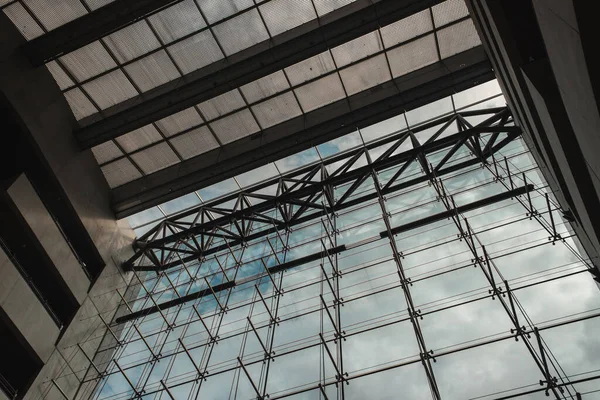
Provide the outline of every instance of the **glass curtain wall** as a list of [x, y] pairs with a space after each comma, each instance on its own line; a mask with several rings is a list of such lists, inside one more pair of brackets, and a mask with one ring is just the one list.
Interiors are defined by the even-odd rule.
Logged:
[[449, 112], [436, 120], [410, 126], [404, 115], [396, 132], [269, 179], [245, 191], [230, 194], [160, 221], [139, 238], [137, 254], [127, 264], [134, 276], [116, 315], [86, 376], [79, 395], [95, 400], [142, 399], [408, 399], [598, 398], [600, 387], [598, 364], [600, 321], [600, 293], [589, 272], [592, 261], [579, 251], [566, 214], [559, 208], [506, 108], [479, 106]]

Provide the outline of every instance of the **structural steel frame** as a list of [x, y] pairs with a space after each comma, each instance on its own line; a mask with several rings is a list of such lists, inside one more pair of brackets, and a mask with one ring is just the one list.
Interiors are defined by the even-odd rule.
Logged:
[[[194, 208], [165, 220], [139, 238], [134, 245], [139, 250], [123, 265], [127, 270], [134, 268], [139, 271], [156, 271], [165, 270], [181, 264], [278, 231], [292, 228], [296, 225], [317, 217], [324, 213], [336, 212], [375, 198], [377, 194], [370, 194], [349, 200], [350, 195], [373, 173], [403, 163], [405, 167], [401, 169], [381, 189], [382, 196], [428, 180], [431, 173], [441, 176], [478, 163], [486, 163], [492, 155], [521, 134], [520, 128], [512, 125], [512, 118], [507, 107], [492, 109], [465, 111], [452, 114], [414, 129], [365, 146], [313, 166], [303, 168], [289, 176], [269, 180], [253, 188]], [[395, 183], [413, 160], [423, 160], [425, 155], [450, 147], [450, 152], [433, 169], [422, 176], [402, 183]], [[369, 149], [388, 143], [394, 143], [385, 153], [368, 165], [352, 169], [361, 156], [366, 155]], [[443, 166], [462, 145], [472, 148], [476, 157], [446, 168]], [[416, 139], [415, 134], [440, 124], [444, 125], [422, 146]], [[491, 115], [475, 127], [466, 127], [464, 116]], [[345, 184], [352, 182], [346, 193], [338, 199], [333, 199], [333, 186]], [[250, 232], [251, 221], [273, 223], [272, 227], [256, 232]], [[461, 132], [436, 140], [454, 123], [460, 124]], [[229, 240], [226, 244], [212, 248], [206, 246], [212, 237], [221, 237]], [[327, 172], [326, 166], [349, 156], [348, 160], [331, 174]], [[269, 196], [255, 193], [271, 185], [277, 185], [277, 195]], [[235, 205], [232, 210], [216, 209], [213, 204], [234, 200]], [[407, 140], [413, 141], [413, 149], [399, 154], [393, 154]], [[484, 147], [479, 144], [480, 136], [486, 133], [493, 134], [491, 139]], [[134, 265], [143, 255], [151, 265]], [[264, 214], [275, 209], [278, 213], [277, 219]], [[182, 260], [166, 262], [179, 252]], [[322, 197], [326, 200], [325, 206], [317, 203]], [[497, 141], [501, 133], [505, 133], [507, 137]], [[252, 199], [260, 199], [260, 203], [252, 205]], [[233, 224], [235, 232], [224, 228]], [[293, 206], [301, 206], [298, 210], [292, 212]], [[190, 217], [193, 221], [185, 222]]]
[[[136, 342], [147, 349], [150, 360], [122, 366], [117, 357], [102, 365], [92, 364], [83, 383], [99, 384], [115, 374], [122, 376], [135, 398], [161, 393], [174, 400], [176, 388], [190, 383], [199, 388], [210, 376], [231, 372], [248, 384], [257, 399], [278, 399], [318, 390], [323, 398], [345, 398], [345, 388], [358, 378], [413, 364], [422, 364], [433, 400], [442, 398], [433, 364], [440, 357], [511, 339], [522, 343], [541, 376], [539, 389], [521, 389], [500, 398], [510, 398], [540, 392], [557, 399], [581, 397], [573, 385], [600, 378], [596, 375], [569, 379], [541, 336], [545, 330], [599, 317], [600, 313], [587, 314], [536, 325], [513, 294], [518, 291], [558, 279], [590, 271], [591, 265], [580, 256], [581, 269], [527, 284], [510, 285], [487, 250], [480, 233], [474, 230], [465, 216], [467, 212], [514, 198], [526, 212], [525, 219], [536, 220], [548, 235], [548, 243], [570, 246], [565, 240], [574, 235], [559, 233], [554, 215], [562, 211], [525, 176], [511, 172], [508, 160], [496, 160], [499, 151], [522, 135], [507, 107], [457, 112], [411, 130], [399, 132], [383, 139], [259, 184], [249, 189], [194, 208], [165, 220], [138, 239], [136, 254], [125, 264], [135, 275], [127, 296], [122, 296], [121, 310], [113, 323], [107, 325], [108, 332], [101, 352], [114, 351], [117, 356], [127, 344]], [[421, 310], [416, 305], [412, 295], [414, 283], [450, 272], [442, 270], [418, 279], [408, 278], [404, 265], [404, 255], [396, 242], [397, 234], [449, 219], [458, 233], [454, 241], [463, 242], [471, 255], [471, 261], [450, 271], [473, 267], [482, 274], [489, 286], [488, 292], [439, 308]], [[346, 332], [341, 321], [342, 309], [347, 302], [342, 295], [340, 281], [344, 275], [338, 264], [338, 256], [353, 249], [382, 240], [389, 244], [399, 281], [394, 287], [403, 290], [407, 309], [399, 320]], [[279, 301], [285, 294], [282, 271], [310, 262], [319, 262], [321, 291], [318, 309], [306, 313], [321, 312], [321, 327], [317, 340], [283, 352], [274, 352], [275, 331], [288, 317], [279, 314]], [[427, 344], [420, 322], [425, 316], [471, 303], [490, 299], [498, 302], [511, 324], [510, 332], [434, 352]], [[419, 356], [350, 375], [344, 365], [345, 343], [349, 337], [403, 321], [411, 325]], [[315, 347], [319, 347], [324, 370], [334, 371], [329, 378], [323, 373], [319, 382], [279, 394], [269, 393], [267, 389], [268, 370], [277, 357]], [[386, 196], [398, 191], [424, 185], [433, 188], [442, 211], [393, 227]], [[338, 213], [350, 207], [359, 207], [366, 202], [378, 205], [385, 228], [378, 235], [348, 244], [338, 243]], [[457, 204], [444, 185], [443, 175], [471, 171], [478, 165], [489, 173], [503, 191], [469, 203]], [[149, 375], [137, 384], [130, 379], [132, 368], [148, 368], [160, 361], [171, 363], [177, 354], [190, 360], [196, 373], [175, 383], [161, 380], [160, 385], [148, 384]], [[238, 355], [236, 364], [222, 371], [208, 371], [210, 355], [218, 343], [241, 334], [244, 341], [256, 338], [260, 355], [253, 357]], [[311, 221], [321, 226], [320, 251], [291, 260], [287, 260], [290, 236], [296, 225]], [[264, 236], [277, 262], [255, 275], [237, 278], [247, 243]], [[193, 324], [201, 324], [208, 338], [199, 344], [185, 343], [179, 336], [176, 349], [167, 351], [166, 335], [175, 329], [186, 329]], [[218, 333], [225, 314], [247, 305], [251, 310], [241, 333]], [[210, 254], [227, 253], [236, 262], [229, 266], [220, 264], [215, 271], [199, 277], [189, 271], [189, 265], [202, 263]], [[190, 278], [183, 286], [199, 282], [203, 288], [193, 293], [180, 294], [172, 273], [177, 272]], [[255, 289], [249, 305], [232, 302], [232, 289], [242, 285], [251, 290]], [[159, 332], [143, 333], [140, 325], [149, 318], [162, 321]], [[214, 313], [201, 312], [194, 303], [201, 297], [215, 303]], [[188, 321], [175, 323], [182, 307], [191, 303], [192, 312]], [[159, 304], [154, 297], [166, 290], [173, 290], [176, 298]], [[256, 306], [268, 318], [260, 323], [250, 319]], [[444, 149], [449, 149], [440, 159], [430, 165], [427, 156]], [[359, 187], [367, 181], [375, 186], [375, 193], [361, 194]], [[383, 144], [390, 146], [374, 160], [369, 151]], [[417, 177], [405, 176], [410, 165], [418, 165], [421, 172]], [[436, 128], [429, 139], [420, 144], [419, 132]], [[168, 288], [151, 287], [154, 274], [157, 282], [166, 277]], [[399, 166], [390, 179], [380, 181], [383, 171]], [[545, 199], [546, 210], [536, 209], [533, 197]], [[470, 155], [451, 162], [454, 154], [466, 148]], [[259, 381], [250, 369], [260, 365], [264, 368]], [[275, 185], [276, 195], [266, 195], [259, 192]], [[134, 311], [130, 304], [141, 300], [147, 305]], [[467, 119], [474, 116], [482, 118], [483, 122], [473, 125]], [[266, 283], [272, 286], [272, 291], [263, 294], [260, 286]], [[413, 149], [397, 153], [401, 146], [409, 142]], [[384, 288], [360, 297], [368, 297], [391, 289]], [[206, 355], [199, 359], [192, 354], [200, 350]], [[231, 209], [219, 207], [221, 203], [233, 204]], [[334, 187], [346, 187], [335, 195]], [[447, 131], [455, 127], [458, 133]]]

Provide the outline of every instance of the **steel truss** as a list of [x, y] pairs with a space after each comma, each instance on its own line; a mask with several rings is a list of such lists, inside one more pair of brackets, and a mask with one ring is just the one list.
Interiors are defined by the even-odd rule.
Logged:
[[[384, 196], [429, 180], [428, 174], [401, 183], [402, 175], [414, 161], [423, 159], [428, 155], [444, 149], [450, 149], [446, 154], [433, 168], [436, 175], [441, 176], [481, 163], [487, 164], [492, 156], [513, 140], [521, 135], [521, 130], [514, 125], [509, 109], [503, 108], [459, 112], [431, 122], [409, 131], [399, 133], [377, 143], [368, 145], [285, 176], [267, 181], [253, 188], [195, 208], [163, 221], [138, 239], [135, 244], [138, 250], [124, 265], [125, 270], [134, 268], [138, 271], [163, 271], [183, 264], [274, 233], [291, 229], [295, 226], [325, 214], [338, 212], [376, 198], [378, 193], [352, 197], [353, 193], [373, 174], [398, 165], [403, 165], [386, 184], [380, 188], [379, 195]], [[390, 143], [391, 147], [369, 165], [357, 166], [357, 162], [375, 147]], [[447, 162], [463, 145], [473, 152], [475, 157], [447, 167]], [[423, 145], [415, 142], [416, 134], [436, 126], [441, 126]], [[490, 117], [475, 126], [465, 128], [465, 117], [486, 115]], [[342, 197], [334, 198], [334, 187], [352, 183]], [[417, 145], [411, 150], [396, 154], [396, 150], [408, 140]], [[261, 190], [277, 184], [276, 195], [259, 194]], [[454, 134], [439, 138], [456, 123], [461, 130]], [[343, 163], [332, 173], [328, 172], [327, 167], [344, 159]], [[218, 206], [229, 201], [236, 201], [231, 210]], [[214, 238], [224, 239], [226, 243], [216, 246], [210, 246]], [[481, 140], [482, 134], [491, 134], [489, 141], [482, 147]], [[260, 223], [266, 225], [257, 229], [253, 224]]]
[[[549, 244], [567, 240], [567, 235], [559, 233], [553, 214], [559, 210], [545, 194], [547, 210], [536, 209], [533, 201], [544, 197], [523, 173], [522, 177], [512, 173], [506, 158], [502, 164], [495, 155], [521, 134], [507, 108], [455, 113], [409, 131], [399, 132], [375, 144], [370, 144], [259, 185], [249, 190], [192, 209], [161, 222], [138, 240], [136, 254], [126, 264], [136, 278], [128, 290], [129, 296], [122, 296], [124, 306], [113, 324], [107, 325], [114, 340], [100, 351], [115, 351], [112, 361], [91, 369], [85, 381], [100, 383], [114, 374], [123, 376], [135, 399], [161, 393], [173, 400], [178, 397], [172, 391], [191, 382], [197, 394], [208, 377], [232, 372], [237, 385], [245, 384], [258, 399], [284, 398], [313, 390], [319, 391], [323, 399], [345, 399], [345, 388], [358, 378], [412, 364], [422, 364], [433, 399], [442, 398], [433, 365], [437, 358], [508, 339], [522, 341], [540, 373], [541, 391], [556, 398], [572, 398], [577, 393], [573, 384], [600, 377], [568, 380], [544, 342], [541, 331], [600, 316], [600, 313], [576, 317], [536, 327], [515, 296], [515, 291], [586, 271], [584, 259], [582, 269], [527, 285], [510, 286], [463, 213], [515, 198], [527, 212], [526, 218], [535, 219], [549, 235]], [[416, 280], [408, 278], [402, 263], [405, 256], [394, 239], [398, 234], [448, 219], [458, 231], [458, 240], [465, 243], [472, 257], [469, 264], [457, 266], [452, 270], [477, 267], [489, 284], [489, 292], [439, 308], [420, 310], [413, 299], [413, 283], [447, 273], [445, 270]], [[389, 247], [399, 281], [395, 287], [402, 289], [408, 310], [392, 322], [384, 322], [347, 333], [342, 322], [343, 306], [358, 299], [345, 300], [340, 287], [345, 274], [340, 268], [338, 257], [367, 244], [385, 240]], [[434, 353], [427, 345], [420, 322], [425, 316], [476, 301], [499, 301], [512, 326], [510, 333]], [[319, 263], [319, 307], [303, 314], [317, 313], [320, 316], [318, 339], [275, 353], [276, 330], [289, 319], [280, 315], [280, 303], [285, 294], [284, 272], [307, 263]], [[344, 363], [344, 344], [350, 337], [392, 324], [410, 323], [419, 352], [418, 356], [360, 373], [348, 373]], [[320, 382], [284, 393], [268, 393], [269, 372], [278, 358], [310, 348], [319, 347]], [[444, 210], [394, 227], [386, 195], [430, 184]], [[448, 193], [442, 177], [480, 166], [489, 172], [504, 188], [503, 192], [468, 203], [457, 204]], [[346, 245], [338, 242], [340, 212], [369, 202], [378, 204], [385, 229], [374, 236]], [[160, 385], [149, 384], [150, 372], [143, 372], [138, 384], [130, 379], [131, 371], [140, 368], [151, 372], [157, 362], [170, 363], [180, 355], [192, 362], [195, 373], [180, 381], [160, 381]], [[320, 227], [319, 250], [296, 258], [290, 257], [290, 238], [296, 226], [313, 222]], [[252, 292], [244, 329], [230, 334], [220, 332], [225, 316], [243, 307], [232, 300], [233, 288], [242, 287]], [[217, 372], [209, 371], [210, 359], [218, 343], [240, 336], [242, 345], [236, 364]], [[259, 241], [269, 248], [268, 255], [260, 258], [264, 269], [255, 275], [239, 277], [249, 244]], [[123, 354], [125, 344], [139, 343], [148, 350], [149, 359], [133, 365], [119, 365], [119, 357]], [[201, 326], [208, 340], [195, 345], [182, 340], [191, 325]], [[217, 265], [210, 271], [200, 274], [198, 266], [204, 264], [211, 255], [226, 255], [229, 260], [215, 258]], [[163, 320], [159, 332], [146, 333], [141, 324], [150, 319]], [[158, 303], [156, 300], [164, 290], [157, 283], [166, 280], [168, 289], [176, 294], [171, 300]], [[181, 329], [176, 348], [167, 351], [167, 337], [174, 329]], [[195, 304], [198, 299], [214, 305], [214, 311], [199, 310]], [[176, 323], [185, 306], [193, 311], [188, 319]], [[420, 132], [434, 129], [433, 135], [423, 143], [419, 141]], [[247, 353], [246, 345], [255, 340], [258, 353]], [[388, 146], [373, 160], [373, 150], [382, 145]], [[259, 322], [252, 318], [256, 310], [268, 319]], [[124, 298], [145, 305], [134, 310]], [[468, 155], [453, 160], [453, 155], [466, 148]], [[183, 284], [174, 280], [174, 272], [186, 277]], [[409, 175], [411, 166], [417, 165], [421, 173]], [[263, 194], [266, 188], [275, 186], [275, 195]], [[467, 118], [475, 116], [484, 120], [474, 125]], [[412, 150], [397, 152], [405, 144], [410, 142]], [[504, 397], [515, 397], [537, 391], [536, 389]], [[379, 289], [362, 297], [369, 297], [389, 289]], [[376, 190], [360, 190], [367, 183]], [[113, 330], [123, 329], [123, 335], [116, 335]], [[265, 293], [264, 284], [273, 289]], [[228, 210], [222, 204], [233, 204]]]

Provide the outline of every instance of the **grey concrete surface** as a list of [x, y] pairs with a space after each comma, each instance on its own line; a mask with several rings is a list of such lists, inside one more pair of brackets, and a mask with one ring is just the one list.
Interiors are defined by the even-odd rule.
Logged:
[[[571, 226], [581, 239], [581, 243], [596, 267], [600, 267], [600, 222], [598, 218], [598, 211], [600, 160], [596, 155], [600, 147], [600, 120], [586, 65], [572, 0], [523, 0], [523, 10], [514, 10], [527, 18], [528, 26], [539, 28], [540, 34], [539, 40], [532, 37], [525, 47], [520, 45], [524, 33], [511, 24], [511, 16], [502, 6], [508, 4], [519, 6], [519, 1], [506, 3], [483, 0], [467, 0], [467, 4], [475, 20], [478, 31], [495, 68], [496, 74], [513, 112], [525, 132], [524, 137], [553, 192], [564, 210], [572, 210], [579, 220]], [[527, 2], [532, 6], [531, 16], [527, 12]], [[525, 51], [535, 52], [537, 59]]]
[[85, 298], [90, 282], [68, 243], [53, 219], [25, 175], [21, 174], [7, 190], [9, 195], [32, 230], [57, 269], [65, 282], [77, 300], [81, 305]]
[[0, 307], [11, 320], [14, 325], [31, 346], [38, 356], [44, 362], [48, 361], [54, 349], [54, 344], [59, 334], [59, 330], [46, 310], [3, 250], [0, 247]]

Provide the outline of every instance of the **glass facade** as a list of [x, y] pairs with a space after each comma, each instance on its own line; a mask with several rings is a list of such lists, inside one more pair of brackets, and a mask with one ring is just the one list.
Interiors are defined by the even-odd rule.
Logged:
[[432, 111], [422, 110], [388, 122], [390, 133], [363, 140], [369, 131], [359, 133], [359, 141], [339, 151], [331, 143], [317, 148], [318, 156], [287, 172], [269, 176], [245, 190], [233, 191], [158, 221], [140, 233], [137, 253], [127, 264], [134, 275], [85, 380], [81, 395], [93, 399], [343, 399], [442, 398], [446, 399], [539, 398], [595, 398], [600, 387], [597, 357], [600, 349], [595, 338], [600, 329], [600, 293], [589, 272], [590, 261], [579, 251], [566, 214], [558, 207], [507, 108], [479, 106], [457, 108], [455, 100], [447, 113], [433, 106], [438, 118], [431, 121]]

